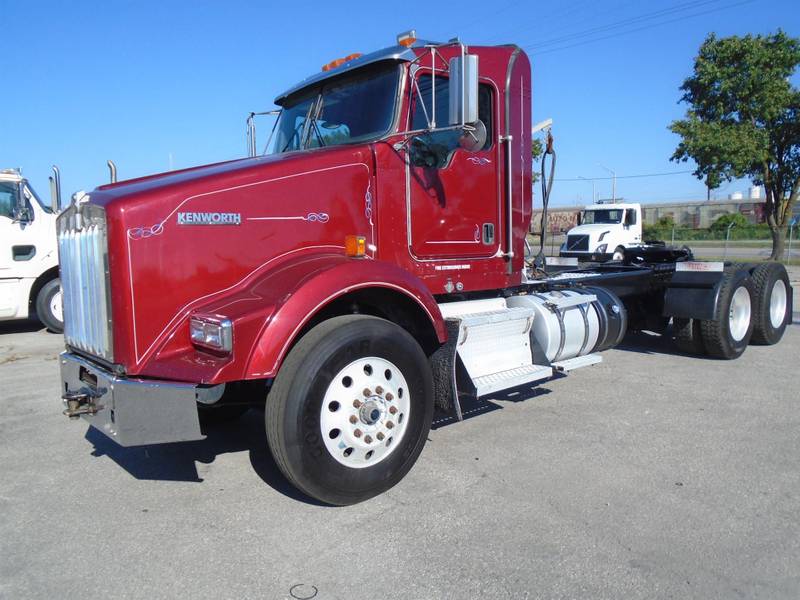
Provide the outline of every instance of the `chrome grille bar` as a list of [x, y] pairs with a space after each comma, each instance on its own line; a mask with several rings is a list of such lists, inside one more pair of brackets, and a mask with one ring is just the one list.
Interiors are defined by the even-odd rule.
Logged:
[[70, 206], [58, 219], [58, 239], [61, 277], [64, 305], [64, 333], [67, 344], [77, 349], [112, 362], [113, 352], [110, 319], [106, 223], [104, 211], [98, 206], [84, 204]]

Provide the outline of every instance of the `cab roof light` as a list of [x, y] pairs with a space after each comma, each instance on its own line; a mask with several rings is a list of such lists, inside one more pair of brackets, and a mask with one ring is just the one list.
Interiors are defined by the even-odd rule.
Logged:
[[326, 72], [336, 68], [347, 62], [354, 60], [362, 56], [362, 53], [351, 53], [345, 57], [336, 59], [322, 66], [322, 71]]
[[398, 45], [405, 47], [411, 47], [417, 40], [416, 32], [414, 29], [401, 33], [397, 35], [397, 41]]

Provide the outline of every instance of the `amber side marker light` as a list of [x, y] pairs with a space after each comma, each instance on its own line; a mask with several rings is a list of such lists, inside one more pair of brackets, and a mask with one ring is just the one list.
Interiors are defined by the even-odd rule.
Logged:
[[398, 45], [405, 47], [410, 47], [416, 42], [417, 38], [415, 30], [411, 30], [404, 32], [397, 35], [397, 41]]
[[364, 236], [352, 235], [348, 235], [345, 239], [345, 255], [351, 257], [360, 257], [365, 256], [366, 250], [366, 242]]

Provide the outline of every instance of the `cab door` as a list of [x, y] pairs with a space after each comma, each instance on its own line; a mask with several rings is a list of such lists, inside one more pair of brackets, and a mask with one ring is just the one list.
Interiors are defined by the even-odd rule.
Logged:
[[[487, 258], [495, 255], [499, 247], [500, 215], [500, 171], [498, 147], [496, 139], [496, 92], [489, 83], [481, 83], [479, 87], [479, 118], [487, 128], [486, 143], [476, 151], [464, 150], [458, 142], [463, 134], [460, 130], [436, 131], [418, 136], [410, 141], [407, 179], [408, 199], [410, 211], [409, 249], [413, 257], [422, 260]], [[448, 78], [437, 72], [434, 79], [428, 71], [419, 70], [415, 76], [418, 91], [413, 92], [411, 106], [411, 130], [425, 129], [433, 113], [432, 84], [435, 78], [435, 114], [437, 127], [447, 126], [449, 105]]]

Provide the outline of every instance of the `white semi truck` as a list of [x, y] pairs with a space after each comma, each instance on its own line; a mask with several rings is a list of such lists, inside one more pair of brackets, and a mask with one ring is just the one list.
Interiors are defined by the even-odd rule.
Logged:
[[642, 212], [641, 205], [637, 203], [623, 203], [605, 204], [601, 203], [588, 206], [580, 213], [577, 226], [568, 231], [566, 240], [561, 247], [559, 256], [577, 258], [581, 260], [623, 260], [625, 249], [641, 245], [643, 241], [642, 234]]
[[0, 170], [0, 321], [36, 317], [50, 330], [59, 333], [63, 330], [63, 314], [57, 250], [56, 221], [58, 210], [59, 183], [57, 169], [53, 184], [54, 189], [51, 206], [44, 204], [29, 183], [17, 169]]

